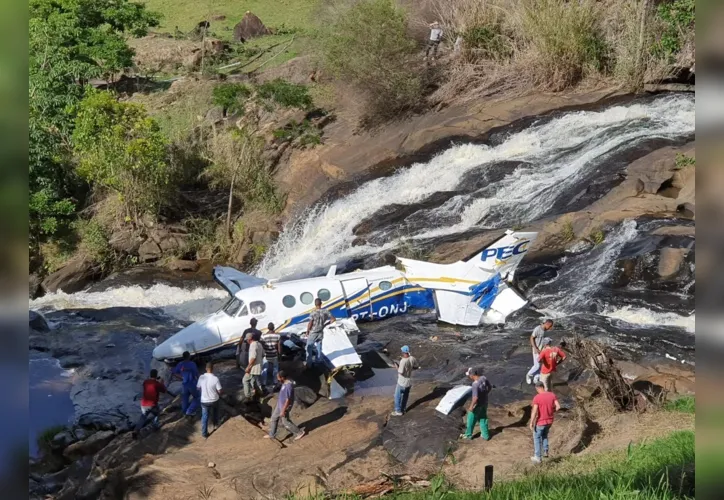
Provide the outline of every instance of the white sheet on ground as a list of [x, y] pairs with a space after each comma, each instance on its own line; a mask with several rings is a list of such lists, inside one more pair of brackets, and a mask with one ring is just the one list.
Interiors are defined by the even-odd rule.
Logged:
[[346, 391], [333, 377], [330, 384], [329, 393], [329, 399], [333, 400], [334, 399], [338, 399], [344, 397], [346, 393]]
[[361, 365], [362, 361], [349, 339], [350, 334], [360, 333], [353, 319], [349, 318], [335, 320], [333, 324], [327, 326], [324, 330], [324, 335], [322, 343], [322, 352], [336, 369], [342, 366], [357, 365]]
[[437, 406], [436, 410], [444, 415], [448, 415], [460, 400], [468, 396], [472, 391], [472, 386], [461, 385], [460, 386], [456, 386], [449, 390]]

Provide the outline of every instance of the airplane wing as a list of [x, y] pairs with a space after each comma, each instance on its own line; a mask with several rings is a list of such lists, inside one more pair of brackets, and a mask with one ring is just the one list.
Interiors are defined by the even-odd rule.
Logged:
[[212, 275], [215, 281], [229, 292], [233, 296], [239, 291], [243, 289], [261, 285], [267, 283], [266, 279], [256, 277], [239, 271], [231, 267], [215, 266], [213, 270]]

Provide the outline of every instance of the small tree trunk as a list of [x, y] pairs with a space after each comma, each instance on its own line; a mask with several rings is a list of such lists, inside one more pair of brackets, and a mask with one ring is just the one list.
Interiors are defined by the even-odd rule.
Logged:
[[228, 204], [226, 226], [226, 230], [227, 238], [231, 238], [231, 219], [233, 204], [233, 193], [236, 174], [235, 171], [231, 179]]

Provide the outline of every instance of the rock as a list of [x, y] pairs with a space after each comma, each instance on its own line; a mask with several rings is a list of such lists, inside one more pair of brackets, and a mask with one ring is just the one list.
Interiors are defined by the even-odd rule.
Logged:
[[76, 493], [76, 500], [96, 500], [105, 486], [108, 478], [104, 475], [99, 475], [83, 482], [83, 483]]
[[224, 108], [220, 106], [214, 106], [208, 110], [205, 116], [205, 121], [212, 123], [216, 123], [220, 121], [225, 117]]
[[74, 433], [76, 440], [83, 440], [89, 437], [92, 433], [89, 431], [85, 429], [81, 428], [76, 428], [75, 430], [74, 428]]
[[217, 465], [213, 462], [209, 462], [207, 466], [209, 467], [207, 468], [213, 468]]
[[113, 431], [100, 431], [95, 433], [85, 440], [76, 442], [67, 447], [63, 452], [63, 455], [69, 459], [74, 460], [81, 457], [95, 454], [106, 446], [114, 438], [115, 434]]
[[222, 54], [229, 49], [229, 44], [221, 40], [215, 39], [207, 38], [204, 44], [207, 55], [217, 56]]
[[203, 52], [199, 49], [196, 50], [184, 58], [182, 63], [185, 68], [189, 70], [195, 70], [199, 68], [203, 57]]
[[695, 216], [695, 204], [688, 202], [684, 202], [686, 203], [679, 204], [676, 209], [677, 213], [681, 214], [683, 217], [694, 218]]
[[29, 299], [32, 300], [40, 296], [42, 290], [41, 285], [41, 281], [39, 277], [35, 274], [29, 274]]
[[426, 455], [440, 461], [444, 460], [450, 449], [453, 449], [462, 430], [462, 422], [463, 408], [458, 408], [446, 416], [436, 412], [433, 407], [423, 407], [402, 417], [391, 417], [382, 434], [383, 446], [394, 458], [404, 463]]
[[161, 257], [162, 253], [161, 249], [155, 241], [148, 239], [140, 246], [138, 252], [140, 262], [149, 262], [157, 260]]
[[215, 15], [211, 17], [212, 20], [217, 21], [222, 21], [226, 19], [226, 15]]
[[45, 278], [42, 283], [42, 288], [45, 293], [53, 293], [60, 290], [66, 293], [72, 293], [80, 291], [101, 274], [100, 268], [89, 259], [81, 256], [74, 258], [57, 271]]
[[199, 270], [199, 265], [196, 261], [177, 259], [173, 259], [167, 263], [166, 267], [171, 270], [176, 271], [180, 271], [195, 272]]
[[666, 278], [674, 276], [679, 270], [689, 250], [688, 248], [671, 248], [667, 247], [660, 250], [658, 269], [658, 273], [661, 278]]
[[305, 386], [298, 385], [294, 387], [295, 401], [304, 407], [308, 407], [312, 405], [317, 401], [318, 397], [316, 392], [310, 388]]
[[49, 331], [49, 327], [44, 317], [39, 313], [35, 311], [29, 310], [29, 327], [37, 331], [46, 332], [44, 331]]
[[271, 32], [263, 23], [259, 17], [248, 11], [247, 11], [239, 23], [234, 27], [233, 40], [239, 42], [243, 42], [252, 38], [270, 34]]
[[59, 451], [64, 449], [73, 443], [77, 441], [76, 437], [69, 430], [65, 430], [60, 432], [53, 437], [50, 444], [52, 450]]
[[112, 234], [109, 240], [109, 244], [114, 250], [131, 255], [137, 255], [140, 247], [143, 243], [145, 239], [140, 235], [131, 230], [124, 230]]

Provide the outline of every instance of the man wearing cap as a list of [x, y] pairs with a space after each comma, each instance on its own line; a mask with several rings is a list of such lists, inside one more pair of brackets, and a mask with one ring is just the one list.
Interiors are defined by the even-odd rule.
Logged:
[[555, 395], [551, 392], [547, 392], [542, 380], [535, 383], [535, 388], [537, 393], [532, 402], [532, 412], [529, 427], [534, 432], [534, 456], [531, 457], [531, 461], [537, 464], [541, 463], [543, 457], [547, 458], [549, 454], [548, 434], [554, 420], [554, 413], [560, 410], [560, 404]]
[[[559, 347], [550, 345], [551, 343], [549, 338], [545, 338], [549, 342], [544, 342], [545, 346], [541, 351], [539, 355], [539, 362], [541, 367], [540, 374], [540, 380], [544, 385], [546, 391], [550, 391], [552, 386], [552, 381], [551, 379], [558, 366], [566, 360], [566, 353]], [[561, 342], [561, 346], [565, 346], [565, 342]]]
[[550, 319], [546, 319], [544, 323], [536, 327], [533, 331], [530, 337], [530, 344], [532, 348], [533, 361], [533, 365], [526, 376], [526, 381], [529, 385], [533, 383], [535, 377], [539, 374], [540, 370], [539, 356], [541, 351], [544, 346], [545, 332], [549, 331], [553, 326], [553, 321]]
[[394, 398], [395, 408], [391, 415], [394, 416], [402, 416], [406, 410], [407, 403], [411, 386], [411, 377], [413, 369], [418, 368], [416, 359], [410, 355], [410, 347], [405, 345], [401, 349], [402, 357], [398, 364], [398, 379]]
[[472, 399], [468, 409], [466, 431], [462, 438], [466, 440], [471, 440], [475, 425], [479, 422], [481, 435], [484, 440], [488, 440], [490, 436], [489, 437], [487, 410], [488, 404], [488, 393], [492, 390], [492, 386], [486, 377], [481, 374], [479, 369], [470, 367], [465, 374], [473, 381], [472, 388]]

